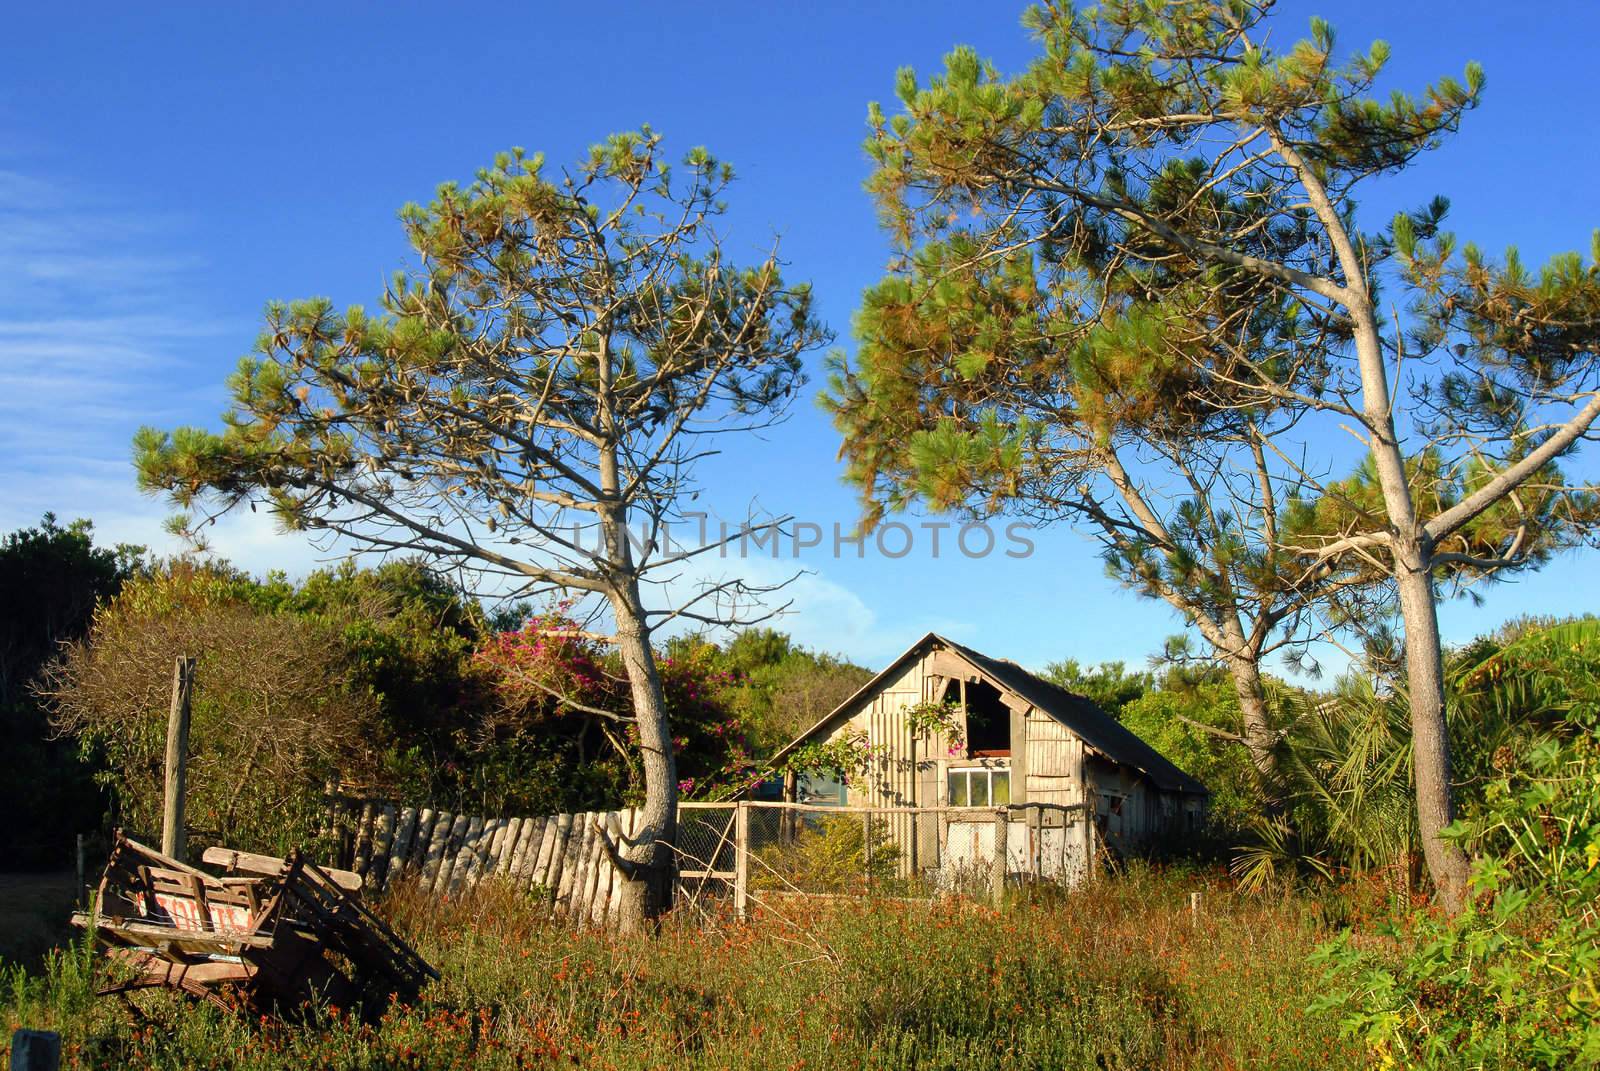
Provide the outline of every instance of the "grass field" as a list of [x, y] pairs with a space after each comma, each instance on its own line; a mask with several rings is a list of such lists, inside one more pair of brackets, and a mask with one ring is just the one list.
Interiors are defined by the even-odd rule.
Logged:
[[[1243, 896], [1206, 874], [1135, 872], [1077, 892], [1018, 900], [1001, 910], [962, 901], [931, 903], [784, 903], [749, 925], [669, 925], [648, 940], [566, 932], [545, 923], [535, 902], [494, 888], [443, 905], [402, 891], [390, 897], [385, 910], [444, 975], [414, 1007], [395, 1008], [378, 1027], [362, 1026], [335, 1009], [321, 1009], [303, 1023], [247, 1022], [161, 994], [145, 1008], [149, 1020], [139, 1024], [115, 1002], [93, 1000], [83, 950], [56, 953], [39, 972], [8, 971], [0, 988], [0, 1024], [58, 1029], [67, 1038], [66, 1067], [339, 1069], [588, 1067], [592, 1068], [1330, 1068], [1363, 1066], [1362, 1054], [1339, 1040], [1333, 1022], [1304, 1013], [1318, 983], [1306, 955], [1340, 923], [1359, 920], [1359, 899]], [[1200, 912], [1190, 912], [1190, 893], [1201, 893]]]

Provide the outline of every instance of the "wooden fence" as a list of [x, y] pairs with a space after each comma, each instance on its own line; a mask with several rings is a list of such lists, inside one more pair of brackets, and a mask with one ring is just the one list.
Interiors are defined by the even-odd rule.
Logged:
[[[1095, 838], [1084, 807], [1020, 803], [996, 808], [840, 808], [742, 801], [680, 804], [678, 845], [678, 899], [687, 906], [726, 899], [740, 916], [747, 914], [757, 893], [818, 896], [884, 895], [1002, 894], [1006, 882], [1050, 881], [1072, 886], [1089, 876]], [[490, 878], [545, 899], [553, 916], [579, 928], [607, 926], [617, 919], [622, 881], [598, 832], [602, 827], [615, 845], [634, 834], [638, 809], [520, 818], [493, 818], [337, 797], [331, 802], [330, 827], [339, 866], [358, 872], [371, 892], [408, 878], [439, 897], [465, 891]]]
[[379, 891], [404, 878], [414, 879], [424, 890], [440, 896], [467, 891], [490, 877], [546, 899], [554, 916], [577, 927], [609, 925], [618, 915], [621, 886], [620, 875], [612, 864], [596, 827], [603, 827], [615, 843], [631, 835], [638, 818], [637, 809], [519, 818], [488, 818], [373, 801], [336, 798], [330, 802], [330, 827], [340, 866], [362, 874], [367, 890]]

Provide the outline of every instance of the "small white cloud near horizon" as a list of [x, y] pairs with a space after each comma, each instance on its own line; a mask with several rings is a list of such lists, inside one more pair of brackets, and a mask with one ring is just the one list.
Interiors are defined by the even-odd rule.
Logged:
[[65, 523], [82, 517], [94, 521], [100, 541], [138, 543], [165, 554], [178, 548], [160, 528], [168, 509], [138, 493], [130, 460], [131, 439], [138, 426], [192, 423], [201, 407], [214, 405], [222, 384], [184, 375], [200, 353], [209, 357], [224, 336], [243, 328], [188, 311], [201, 264], [193, 255], [166, 247], [183, 221], [159, 217], [140, 206], [78, 184], [28, 174], [0, 168], [0, 485], [8, 490], [0, 504], [0, 523], [8, 531], [37, 524], [47, 511]]

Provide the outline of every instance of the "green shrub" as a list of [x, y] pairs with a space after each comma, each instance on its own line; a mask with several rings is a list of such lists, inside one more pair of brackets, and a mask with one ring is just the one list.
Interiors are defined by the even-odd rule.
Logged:
[[902, 850], [889, 834], [888, 823], [882, 818], [868, 818], [858, 813], [810, 817], [788, 836], [783, 836], [756, 851], [751, 876], [753, 889], [796, 890], [814, 893], [861, 892], [870, 884], [882, 889], [898, 877]]
[[1600, 919], [1594, 908], [1600, 900], [1600, 657], [1600, 632], [1589, 622], [1552, 629], [1510, 648], [1488, 678], [1518, 689], [1530, 673], [1559, 684], [1561, 715], [1541, 740], [1498, 748], [1498, 773], [1451, 832], [1475, 857], [1471, 902], [1457, 918], [1423, 914], [1388, 932], [1388, 945], [1360, 942], [1349, 933], [1319, 951], [1331, 988], [1312, 1010], [1339, 1012], [1345, 1036], [1362, 1041], [1384, 1063], [1436, 1067], [1600, 1067]]

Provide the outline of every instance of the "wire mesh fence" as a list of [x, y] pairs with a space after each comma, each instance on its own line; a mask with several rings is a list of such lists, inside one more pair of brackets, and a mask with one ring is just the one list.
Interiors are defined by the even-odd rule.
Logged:
[[1081, 807], [1021, 803], [999, 807], [891, 808], [844, 808], [746, 801], [723, 804], [686, 804], [681, 811], [678, 836], [680, 901], [706, 906], [722, 900], [741, 914], [764, 898], [788, 896], [928, 898], [943, 895], [991, 896], [1009, 884], [1047, 881], [1073, 885], [1087, 876], [1093, 851], [1093, 831]]
[[676, 846], [678, 861], [678, 903], [690, 907], [707, 907], [726, 900], [731, 903], [737, 890], [740, 867], [740, 805], [736, 803], [721, 804], [680, 804]]

